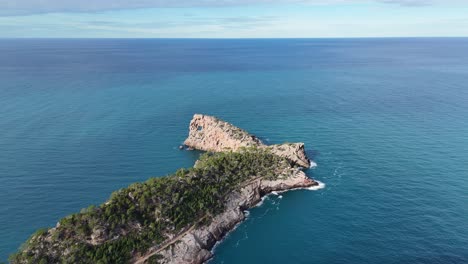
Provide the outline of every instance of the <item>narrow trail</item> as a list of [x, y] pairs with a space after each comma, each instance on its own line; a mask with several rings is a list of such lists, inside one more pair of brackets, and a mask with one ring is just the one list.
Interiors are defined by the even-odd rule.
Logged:
[[201, 218], [194, 224], [188, 229], [175, 237], [166, 242], [160, 247], [156, 250], [147, 254], [136, 261], [135, 260], [134, 264], [142, 264], [151, 257], [157, 254], [163, 250], [170, 246], [179, 240], [184, 236], [195, 229], [196, 225], [200, 222], [207, 217], [206, 214], [205, 216]]
[[[151, 257], [155, 255], [164, 250], [175, 243], [187, 234], [195, 229], [196, 225], [205, 219], [208, 215], [206, 215], [201, 218], [187, 230], [181, 233], [175, 237], [166, 242], [162, 244], [163, 245], [154, 251], [149, 253], [148, 253], [133, 263], [135, 264], [142, 264], [146, 261]], [[260, 176], [259, 176], [243, 183], [240, 186], [240, 188], [243, 188], [251, 184], [256, 181], [260, 180], [264, 177]]]

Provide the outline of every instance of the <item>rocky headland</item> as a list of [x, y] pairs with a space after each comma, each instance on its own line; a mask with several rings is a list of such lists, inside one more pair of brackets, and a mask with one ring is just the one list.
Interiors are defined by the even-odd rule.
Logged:
[[228, 123], [211, 116], [196, 114], [190, 124], [189, 135], [185, 142], [188, 147], [211, 152], [202, 155], [193, 168], [180, 170], [169, 176], [150, 179], [146, 182], [133, 184], [126, 188], [114, 192], [107, 202], [96, 207], [92, 206], [76, 214], [64, 218], [53, 228], [38, 230], [9, 260], [13, 263], [156, 263], [201, 264], [211, 258], [213, 246], [246, 217], [244, 211], [258, 204], [264, 196], [274, 191], [280, 191], [317, 186], [319, 183], [308, 177], [301, 169], [309, 166], [310, 162], [304, 151], [304, 143], [295, 143], [267, 146], [256, 137]]
[[219, 152], [228, 151], [237, 151], [242, 148], [251, 147], [264, 148], [270, 150], [272, 153], [286, 158], [296, 165], [306, 168], [310, 166], [311, 162], [305, 152], [304, 143], [288, 143], [266, 146], [260, 139], [244, 130], [213, 116], [199, 114], [195, 114], [189, 125], [189, 135], [184, 144], [188, 147], [205, 151]]

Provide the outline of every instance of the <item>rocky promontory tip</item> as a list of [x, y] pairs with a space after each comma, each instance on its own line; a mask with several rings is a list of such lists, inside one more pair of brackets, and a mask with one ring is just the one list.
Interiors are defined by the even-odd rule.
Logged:
[[237, 151], [242, 148], [249, 147], [256, 147], [269, 149], [272, 153], [286, 158], [295, 165], [306, 168], [310, 167], [310, 161], [305, 152], [304, 143], [288, 143], [273, 145], [265, 145], [260, 139], [244, 130], [213, 116], [199, 114], [195, 114], [189, 125], [189, 135], [184, 144], [192, 148], [207, 151], [217, 152], [228, 151]]

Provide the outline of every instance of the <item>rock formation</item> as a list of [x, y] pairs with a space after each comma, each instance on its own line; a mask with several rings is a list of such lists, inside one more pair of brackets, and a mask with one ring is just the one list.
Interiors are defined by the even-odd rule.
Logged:
[[304, 143], [287, 143], [267, 146], [259, 139], [255, 136], [250, 134], [246, 131], [235, 126], [229, 123], [212, 116], [197, 114], [196, 113], [190, 123], [189, 130], [189, 135], [184, 144], [192, 148], [207, 151], [218, 152], [231, 150], [232, 151], [237, 151], [243, 147], [253, 147], [266, 148], [275, 154], [286, 158], [296, 165], [306, 168], [310, 166], [310, 161], [305, 152]]
[[[285, 191], [298, 188], [305, 188], [318, 185], [317, 182], [307, 177], [304, 172], [296, 168], [292, 168], [280, 179], [271, 181], [260, 178], [244, 185], [241, 189], [230, 194], [224, 212], [214, 217], [214, 218], [208, 226], [202, 226], [185, 233], [177, 242], [163, 250], [157, 253], [162, 256], [158, 263], [171, 264], [201, 264], [210, 259], [213, 255], [211, 251], [215, 244], [223, 239], [225, 235], [229, 232], [246, 217], [244, 211], [251, 208], [260, 202], [263, 196], [274, 191]], [[151, 253], [138, 259], [135, 263], [144, 263], [152, 255]]]
[[[219, 241], [239, 223], [245, 219], [244, 211], [258, 204], [264, 195], [276, 191], [285, 191], [298, 188], [304, 188], [318, 185], [317, 182], [307, 177], [303, 171], [296, 167], [291, 167], [279, 179], [272, 181], [260, 178], [247, 184], [241, 189], [230, 194], [224, 212], [216, 216], [208, 226], [202, 226], [184, 233], [177, 242], [163, 250], [157, 251], [162, 257], [159, 263], [176, 264], [199, 264], [203, 263], [212, 257], [211, 248]], [[294, 165], [302, 167], [310, 167], [310, 161], [306, 155], [303, 143], [288, 143], [268, 146], [255, 136], [229, 123], [212, 116], [195, 114], [189, 125], [189, 135], [184, 144], [188, 147], [206, 151], [218, 152], [227, 151], [237, 151], [242, 148], [255, 147], [269, 149], [272, 153], [287, 159]], [[153, 254], [149, 253], [135, 262], [142, 263]]]

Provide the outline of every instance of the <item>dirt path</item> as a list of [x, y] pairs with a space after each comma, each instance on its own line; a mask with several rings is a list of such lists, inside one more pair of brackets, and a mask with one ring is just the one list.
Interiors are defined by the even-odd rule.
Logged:
[[163, 250], [170, 246], [179, 240], [188, 233], [192, 231], [193, 231], [197, 224], [205, 218], [207, 217], [205, 215], [204, 217], [200, 218], [200, 220], [196, 223], [192, 225], [189, 229], [181, 233], [175, 237], [166, 242], [160, 247], [156, 250], [147, 254], [136, 261], [135, 260], [134, 264], [142, 264], [151, 257], [157, 254]]
[[[179, 240], [184, 236], [195, 229], [196, 225], [206, 218], [208, 216], [206, 215], [201, 218], [194, 224], [188, 229], [175, 237], [166, 242], [160, 247], [156, 250], [152, 252], [148, 253], [133, 263], [136, 264], [142, 264], [146, 261], [151, 257], [166, 249], [166, 248], [170, 246]], [[261, 176], [248, 181], [241, 184], [240, 188], [244, 188], [245, 186], [249, 185], [258, 180], [262, 178]]]

